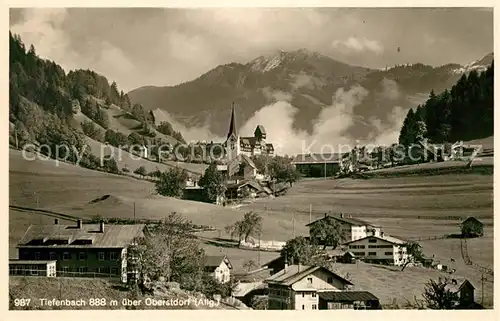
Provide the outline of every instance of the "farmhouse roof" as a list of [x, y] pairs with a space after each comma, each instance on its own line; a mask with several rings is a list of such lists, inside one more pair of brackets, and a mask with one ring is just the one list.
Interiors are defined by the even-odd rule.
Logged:
[[277, 263], [283, 263], [285, 262], [285, 258], [284, 257], [280, 255], [281, 256], [275, 257], [277, 258], [270, 260], [272, 261], [269, 261], [261, 266], [262, 267], [267, 267], [272, 264]]
[[[83, 247], [88, 248], [122, 248], [126, 247], [132, 243], [134, 239], [142, 235], [145, 224], [126, 225], [106, 224], [103, 232], [100, 232], [100, 224], [82, 224], [80, 229], [75, 225], [65, 225], [55, 224], [53, 225], [31, 225], [27, 230], [25, 234], [19, 243], [17, 247], [24, 247], [77, 248]], [[64, 240], [68, 244], [54, 245], [43, 244], [50, 240]], [[89, 244], [71, 244], [79, 240], [87, 240], [92, 242]], [[29, 244], [33, 241], [39, 241], [35, 244]]]
[[476, 218], [474, 217], [470, 217], [468, 218], [462, 222], [462, 224], [471, 223], [483, 225], [483, 223]]
[[341, 162], [342, 154], [338, 153], [314, 153], [312, 154], [300, 154], [296, 156], [295, 157], [292, 161], [291, 163], [294, 164], [316, 164], [333, 163], [337, 163]]
[[274, 147], [272, 143], [266, 143], [266, 147], [268, 151], [273, 151], [274, 149]]
[[345, 243], [342, 244], [345, 245], [361, 241], [366, 239], [373, 238], [379, 239], [393, 244], [400, 244], [398, 245], [404, 244], [407, 242], [405, 241], [392, 236], [386, 235], [384, 234], [383, 236], [371, 235], [355, 240], [349, 241]]
[[225, 262], [229, 268], [230, 269], [232, 269], [232, 266], [227, 256], [223, 255], [221, 256], [205, 256], [204, 259], [204, 264], [205, 268], [209, 268], [214, 270], [218, 267], [219, 267], [222, 262]]
[[290, 286], [299, 281], [318, 270], [322, 270], [325, 271], [332, 276], [340, 281], [345, 284], [352, 285], [352, 283], [326, 268], [318, 266], [307, 266], [295, 265], [291, 265], [284, 269], [271, 276], [264, 281], [267, 283], [274, 284], [278, 284], [286, 286]]
[[460, 291], [464, 286], [468, 285], [474, 289], [475, 289], [471, 282], [464, 278], [459, 278], [461, 279], [454, 278], [453, 280], [445, 286], [445, 289], [449, 290], [454, 293], [456, 293]]
[[245, 162], [253, 168], [255, 169], [257, 168], [255, 164], [252, 159], [248, 156], [244, 154], [240, 154], [241, 160], [245, 161]]
[[343, 302], [366, 301], [380, 301], [377, 297], [371, 293], [366, 291], [322, 291], [318, 292], [318, 296], [322, 299], [326, 301], [339, 302]]
[[359, 226], [372, 226], [374, 225], [366, 221], [360, 219], [349, 217], [329, 215], [330, 214], [325, 214], [325, 216], [310, 223], [305, 226], [308, 226], [313, 225], [327, 218], [332, 218], [336, 220], [350, 225]]

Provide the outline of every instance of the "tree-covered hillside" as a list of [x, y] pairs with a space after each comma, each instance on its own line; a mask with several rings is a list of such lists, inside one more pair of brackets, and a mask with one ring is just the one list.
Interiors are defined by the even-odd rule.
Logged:
[[[85, 136], [101, 141], [106, 141], [116, 146], [115, 136], [120, 135], [125, 139], [119, 141], [122, 145], [145, 144], [163, 144], [167, 135], [173, 137], [174, 141], [184, 142], [182, 134], [174, 130], [168, 122], [155, 127], [151, 114], [140, 104], [131, 104], [128, 95], [119, 90], [115, 82], [109, 83], [105, 77], [90, 70], [73, 70], [66, 74], [62, 67], [52, 61], [39, 58], [32, 44], [28, 50], [19, 36], [9, 33], [10, 41], [9, 102], [9, 118], [11, 125], [11, 143], [20, 147], [28, 143], [35, 143], [50, 146], [50, 150], [41, 151], [54, 159], [56, 146], [75, 146], [76, 150], [71, 148], [67, 160], [75, 161], [77, 152], [81, 151], [85, 143]], [[121, 116], [133, 120], [134, 128], [128, 128], [130, 133], [121, 133], [110, 126], [112, 119], [116, 125], [116, 109]], [[96, 168], [96, 158], [88, 154], [92, 164], [88, 164], [84, 161], [82, 165]], [[84, 121], [78, 120], [82, 114], [86, 116]], [[109, 113], [113, 105], [114, 114]], [[80, 126], [75, 126], [75, 122], [81, 122]]]
[[410, 109], [405, 119], [400, 132], [399, 143], [406, 146], [416, 143], [423, 138], [427, 138], [432, 143], [454, 142], [460, 140], [464, 141], [487, 137], [493, 135], [494, 129], [494, 87], [493, 82], [494, 76], [492, 63], [486, 71], [479, 73], [473, 69], [468, 75], [464, 74], [453, 87], [438, 94], [431, 91], [428, 99], [423, 105], [419, 105], [416, 110]]

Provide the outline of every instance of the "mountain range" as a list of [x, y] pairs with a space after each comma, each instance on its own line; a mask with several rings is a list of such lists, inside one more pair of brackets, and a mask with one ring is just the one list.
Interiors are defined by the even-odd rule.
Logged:
[[[247, 63], [231, 63], [219, 66], [191, 81], [174, 86], [144, 86], [128, 92], [132, 104], [139, 103], [147, 109], [187, 128], [206, 128], [212, 137], [224, 137], [227, 133], [232, 102], [236, 107], [236, 117], [239, 128], [252, 129], [244, 124], [260, 122], [267, 128], [282, 126], [287, 122], [292, 125], [290, 129], [310, 138], [319, 135], [347, 138], [367, 141], [393, 139], [389, 131], [399, 130], [406, 112], [426, 100], [431, 90], [437, 93], [451, 87], [462, 75], [474, 69], [482, 72], [493, 60], [493, 52], [467, 65], [451, 63], [436, 67], [419, 63], [394, 66], [382, 69], [373, 69], [350, 65], [316, 52], [302, 49], [294, 51], [279, 51], [271, 55], [258, 57]], [[273, 105], [278, 109], [279, 103], [290, 112], [273, 114]], [[187, 134], [186, 139], [205, 139], [208, 137], [197, 137]], [[330, 133], [324, 128], [328, 126], [337, 128]], [[332, 118], [338, 118], [338, 122], [332, 122]], [[273, 130], [277, 134], [284, 131]]]

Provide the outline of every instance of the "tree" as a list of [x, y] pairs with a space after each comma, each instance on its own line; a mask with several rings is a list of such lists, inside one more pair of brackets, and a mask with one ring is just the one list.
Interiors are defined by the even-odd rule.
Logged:
[[207, 199], [212, 202], [217, 202], [220, 198], [224, 196], [227, 188], [226, 187], [224, 178], [221, 172], [217, 170], [217, 165], [213, 162], [205, 171], [204, 175], [200, 178], [199, 182], [199, 186], [204, 187], [204, 193]]
[[134, 174], [138, 175], [142, 177], [146, 176], [147, 172], [144, 166], [141, 166], [135, 170], [134, 173]]
[[431, 309], [452, 309], [459, 298], [457, 294], [446, 288], [450, 281], [445, 278], [439, 278], [437, 282], [431, 279], [426, 283], [425, 288], [423, 295], [424, 299], [427, 303], [427, 307]]
[[247, 242], [250, 236], [254, 236], [260, 235], [262, 228], [262, 217], [258, 214], [254, 212], [250, 211], [250, 212], [245, 213], [243, 219], [234, 223], [234, 224], [225, 227], [226, 232], [230, 234], [232, 237], [237, 236], [239, 241], [240, 246], [242, 241]]
[[163, 220], [158, 224], [148, 226], [145, 234], [145, 238], [141, 239], [135, 252], [138, 259], [137, 265], [139, 270], [139, 280], [142, 285], [147, 287], [147, 280], [157, 280], [163, 277], [169, 281], [174, 282], [178, 282], [182, 289], [200, 291], [203, 289], [202, 279], [203, 273], [203, 259], [204, 253], [199, 247], [197, 240], [192, 235], [192, 224], [179, 214], [175, 213], [171, 213]]
[[81, 124], [83, 133], [87, 136], [95, 140], [100, 141], [102, 142], [104, 138], [103, 133], [92, 121], [88, 121], [84, 120]]
[[247, 269], [247, 271], [251, 271], [252, 267], [253, 268], [259, 267], [258, 266], [255, 261], [251, 260], [249, 260], [245, 262], [244, 261], [243, 268]]
[[407, 248], [407, 255], [409, 256], [409, 260], [403, 265], [402, 272], [410, 262], [413, 261], [419, 262], [423, 260], [423, 256], [422, 249], [421, 245], [418, 243], [413, 241], [409, 241], [402, 246]]
[[272, 158], [269, 164], [269, 172], [271, 179], [280, 182], [286, 182], [290, 184], [290, 186], [300, 178], [300, 174], [291, 163], [291, 159], [284, 157], [280, 156], [276, 156]]
[[312, 265], [316, 264], [321, 265], [325, 263], [324, 255], [325, 255], [324, 250], [319, 249], [315, 243], [312, 243], [305, 238], [301, 236], [293, 238], [287, 241], [285, 245], [282, 249], [280, 253], [282, 257], [284, 257], [289, 264], [297, 264]]
[[113, 173], [119, 173], [119, 170], [115, 159], [113, 158], [109, 158], [111, 159], [105, 159], [103, 162], [103, 168], [106, 172]]
[[160, 195], [174, 197], [182, 197], [184, 187], [185, 187], [188, 176], [186, 171], [182, 169], [176, 167], [164, 172], [159, 176], [159, 180], [155, 184], [156, 190]]
[[324, 245], [325, 250], [327, 246], [331, 246], [335, 249], [341, 242], [345, 238], [345, 234], [340, 224], [336, 220], [329, 216], [326, 216], [325, 218], [317, 222], [311, 226], [310, 234], [311, 238], [315, 243]]

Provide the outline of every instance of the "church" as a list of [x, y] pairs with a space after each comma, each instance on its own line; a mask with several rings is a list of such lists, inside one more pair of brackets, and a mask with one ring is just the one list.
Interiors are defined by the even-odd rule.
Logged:
[[254, 132], [254, 136], [246, 137], [240, 137], [237, 133], [235, 119], [235, 115], [234, 104], [233, 104], [229, 130], [225, 144], [226, 154], [229, 160], [237, 157], [240, 155], [245, 155], [249, 157], [256, 155], [265, 155], [274, 156], [274, 145], [266, 142], [266, 132], [264, 126], [260, 125], [257, 126]]

